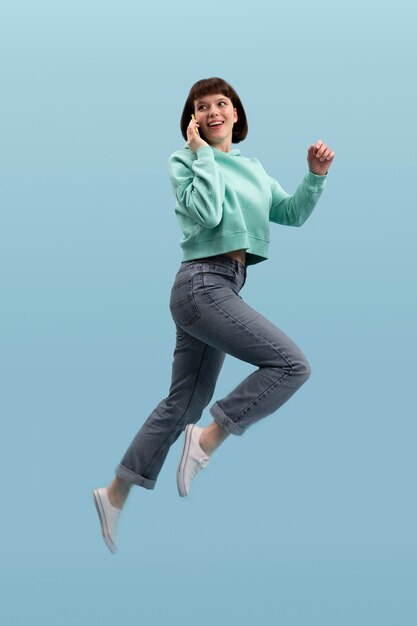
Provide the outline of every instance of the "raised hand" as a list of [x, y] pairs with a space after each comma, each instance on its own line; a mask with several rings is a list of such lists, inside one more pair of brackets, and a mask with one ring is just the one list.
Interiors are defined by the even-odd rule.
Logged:
[[325, 175], [328, 171], [333, 161], [335, 154], [325, 143], [320, 140], [318, 140], [315, 145], [311, 144], [308, 150], [307, 158], [309, 169], [314, 173], [318, 175]]

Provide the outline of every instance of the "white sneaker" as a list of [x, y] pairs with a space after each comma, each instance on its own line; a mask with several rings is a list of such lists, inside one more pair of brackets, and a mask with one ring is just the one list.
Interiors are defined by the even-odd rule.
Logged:
[[210, 458], [202, 449], [199, 444], [200, 435], [203, 429], [193, 424], [188, 424], [185, 430], [185, 438], [183, 450], [177, 473], [177, 484], [179, 495], [183, 497], [189, 494], [191, 482], [196, 473], [206, 466]]
[[102, 535], [107, 546], [112, 553], [117, 552], [116, 543], [117, 526], [121, 510], [111, 504], [108, 497], [107, 488], [100, 488], [93, 491], [93, 499], [98, 513], [101, 526]]

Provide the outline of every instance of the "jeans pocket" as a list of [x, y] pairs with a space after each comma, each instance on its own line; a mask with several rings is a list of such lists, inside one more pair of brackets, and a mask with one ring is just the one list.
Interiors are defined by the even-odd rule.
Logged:
[[177, 274], [173, 287], [172, 286], [169, 305], [171, 314], [174, 321], [180, 326], [189, 326], [197, 321], [200, 317], [200, 312], [195, 302], [193, 291], [193, 279], [190, 274], [181, 272], [181, 274]]

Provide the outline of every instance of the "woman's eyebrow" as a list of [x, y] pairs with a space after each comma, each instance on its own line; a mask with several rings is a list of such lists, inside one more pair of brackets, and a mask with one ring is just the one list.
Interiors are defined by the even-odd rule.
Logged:
[[[197, 100], [197, 105], [200, 104], [207, 104], [207, 102], [203, 100]], [[215, 101], [226, 100], [227, 100], [227, 98], [223, 96], [216, 99], [218, 100]]]

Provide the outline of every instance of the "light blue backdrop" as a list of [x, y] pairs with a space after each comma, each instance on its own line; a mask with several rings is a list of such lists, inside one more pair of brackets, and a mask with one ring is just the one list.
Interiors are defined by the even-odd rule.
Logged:
[[[416, 208], [414, 186], [416, 167], [415, 9], [411, 2], [265, 2], [178, 2], [16, 1], [2, 4], [0, 24], [1, 106], [0, 170], [1, 380], [2, 553], [1, 564], [2, 617], [9, 626], [212, 625], [356, 626], [417, 624], [416, 459]], [[178, 123], [188, 90], [196, 80], [216, 75], [226, 78], [240, 94], [248, 114], [250, 133], [239, 147], [245, 156], [256, 156], [287, 191], [293, 192], [307, 170], [307, 146], [321, 138], [337, 153], [316, 212], [300, 230], [271, 225], [270, 260], [250, 269], [242, 296], [287, 333], [306, 352], [312, 368], [312, 378], [280, 411], [259, 423], [243, 438], [229, 438], [197, 480], [189, 499], [178, 498], [174, 476], [182, 439], [173, 446], [154, 493], [135, 487], [120, 522], [118, 555], [110, 555], [101, 539], [90, 490], [108, 483], [132, 436], [169, 388], [175, 333], [168, 306], [170, 287], [180, 262], [179, 233], [166, 166], [169, 155], [184, 143]], [[221, 397], [253, 369], [249, 365], [227, 357], [214, 397]]]

